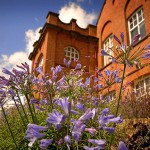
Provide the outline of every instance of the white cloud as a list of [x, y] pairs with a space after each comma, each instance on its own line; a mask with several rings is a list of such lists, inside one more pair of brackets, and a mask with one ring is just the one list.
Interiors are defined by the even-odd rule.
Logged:
[[75, 3], [72, 2], [64, 6], [59, 10], [59, 15], [60, 13], [59, 17], [61, 20], [62, 21], [66, 23], [69, 23], [72, 18], [76, 19], [77, 21], [77, 23], [80, 27], [85, 28], [86, 28], [88, 24], [92, 24], [97, 18], [97, 15], [93, 12], [89, 13], [85, 11], [85, 10]]
[[40, 28], [39, 28], [34, 31], [35, 30], [29, 29], [29, 30], [25, 32], [26, 46], [25, 50], [20, 51], [16, 51], [16, 52], [8, 56], [9, 55], [2, 54], [0, 57], [0, 76], [3, 76], [2, 69], [4, 68], [8, 68], [6, 69], [13, 70], [11, 69], [17, 66], [15, 65], [20, 65], [22, 63], [26, 62], [30, 65], [31, 65], [31, 61], [29, 61], [28, 57], [30, 52], [34, 51], [33, 50], [33, 44], [37, 39], [38, 41], [39, 36], [39, 32]]
[[40, 33], [39, 35], [39, 30], [42, 28], [41, 27], [37, 28], [34, 32], [34, 30], [30, 29], [29, 30], [25, 32], [26, 44], [26, 50], [27, 54], [28, 54], [33, 51], [33, 43], [37, 40], [38, 40]]

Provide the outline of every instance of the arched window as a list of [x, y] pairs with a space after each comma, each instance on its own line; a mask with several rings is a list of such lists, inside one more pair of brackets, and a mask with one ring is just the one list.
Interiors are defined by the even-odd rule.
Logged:
[[38, 67], [43, 66], [43, 56], [41, 56], [38, 63]]
[[[113, 46], [113, 38], [111, 34], [103, 43], [103, 47], [104, 49], [109, 55], [114, 56], [114, 54], [112, 50], [111, 49]], [[112, 60], [108, 57], [110, 56], [104, 56], [104, 66], [110, 63], [111, 61]]]
[[130, 41], [131, 43], [132, 38], [138, 34], [142, 35], [141, 36], [142, 39], [146, 34], [145, 23], [144, 19], [145, 21], [144, 17], [143, 8], [141, 8], [139, 9], [135, 12], [133, 14], [129, 19], [128, 22], [129, 29]]
[[79, 53], [75, 48], [71, 47], [66, 47], [64, 50], [64, 55], [71, 60], [75, 60], [74, 61], [79, 59]]

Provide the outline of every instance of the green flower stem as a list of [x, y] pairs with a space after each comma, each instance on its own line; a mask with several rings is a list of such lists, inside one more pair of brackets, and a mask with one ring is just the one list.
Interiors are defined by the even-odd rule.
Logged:
[[50, 112], [52, 112], [53, 108], [52, 96], [52, 92], [49, 92], [50, 104]]
[[23, 129], [26, 129], [26, 124], [25, 123], [22, 115], [16, 102], [13, 96], [12, 99], [13, 99], [16, 106], [17, 110], [19, 114], [23, 124], [25, 128]]
[[122, 74], [122, 79], [120, 87], [119, 95], [118, 98], [116, 111], [115, 116], [119, 115], [118, 114], [120, 102], [122, 93], [122, 89], [125, 76], [126, 66], [126, 64], [124, 64], [123, 75]]
[[29, 112], [30, 111], [33, 123], [35, 123], [35, 117], [31, 108], [31, 106], [29, 102], [29, 99], [27, 94], [25, 94], [26, 100], [27, 98], [27, 103], [29, 108]]
[[16, 147], [17, 150], [18, 148], [18, 147], [15, 139], [12, 131], [7, 118], [5, 111], [3, 107], [4, 106], [1, 106], [4, 117], [8, 126], [8, 128], [10, 132], [12, 138]]
[[[119, 115], [118, 114], [120, 102], [122, 93], [123, 82], [125, 77], [126, 64], [124, 62], [124, 67], [123, 72], [122, 79], [119, 92], [117, 104], [115, 116]], [[114, 134], [112, 134], [110, 138], [109, 147], [108, 145], [108, 150], [111, 150], [111, 147], [114, 136]]]
[[77, 144], [77, 150], [78, 150], [78, 142]]
[[25, 116], [25, 117], [27, 121], [28, 124], [29, 122], [29, 121], [26, 113], [24, 107], [22, 103], [19, 95], [17, 91], [16, 90], [17, 96], [21, 105], [21, 107]]

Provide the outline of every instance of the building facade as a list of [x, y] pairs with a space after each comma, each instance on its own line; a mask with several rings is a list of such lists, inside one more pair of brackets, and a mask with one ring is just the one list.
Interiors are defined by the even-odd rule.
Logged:
[[[139, 47], [142, 49], [143, 48], [150, 43], [150, 0], [105, 0], [97, 22], [96, 26], [90, 25], [85, 29], [80, 28], [76, 23], [76, 20], [72, 19], [69, 24], [65, 24], [59, 20], [58, 14], [50, 12], [48, 13], [46, 22], [44, 26], [40, 32], [41, 34], [39, 40], [35, 42], [33, 52], [30, 54], [29, 59], [32, 60], [32, 70], [35, 66], [35, 62], [38, 62], [38, 66], [42, 65], [45, 73], [49, 73], [51, 67], [59, 64], [63, 66], [63, 59], [66, 58], [72, 60], [72, 68], [75, 64], [73, 61], [79, 60], [83, 66], [86, 66], [86, 70], [93, 74], [96, 74], [96, 69], [103, 71], [110, 68], [114, 67], [114, 69], [122, 69], [122, 66], [118, 64], [113, 64], [110, 59], [106, 56], [100, 56], [100, 50], [104, 49], [111, 55], [115, 56], [115, 52], [111, 51], [109, 48], [115, 47], [118, 43], [112, 38], [115, 33], [119, 38], [120, 32], [123, 32], [125, 37], [125, 44], [130, 45], [132, 39], [136, 34], [141, 34], [139, 41], [135, 44], [133, 52], [136, 52]], [[147, 59], [144, 64], [140, 70], [135, 67], [127, 67], [125, 83], [132, 82], [130, 88], [134, 88], [139, 95], [140, 96], [150, 91], [150, 65]], [[111, 89], [113, 93], [117, 89], [117, 85], [114, 84]]]

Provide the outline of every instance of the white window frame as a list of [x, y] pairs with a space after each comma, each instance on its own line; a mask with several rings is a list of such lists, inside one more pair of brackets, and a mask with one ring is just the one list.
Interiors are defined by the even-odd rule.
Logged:
[[[135, 85], [134, 90], [136, 94], [136, 98], [139, 99], [145, 96], [146, 96], [150, 95], [150, 76], [145, 76], [147, 77], [144, 77], [140, 79], [139, 80]], [[143, 82], [143, 86], [141, 88], [140, 83]], [[149, 82], [148, 84], [146, 80], [149, 80]], [[139, 86], [137, 89], [137, 85], [139, 84]], [[149, 91], [148, 89], [149, 87]]]
[[65, 57], [69, 58], [70, 60], [74, 60], [75, 61], [79, 59], [79, 52], [73, 47], [69, 47], [71, 46], [67, 47], [64, 49], [64, 53]]
[[[111, 34], [103, 43], [103, 47], [104, 49], [109, 55], [114, 56], [114, 52], [111, 50], [113, 47], [113, 38]], [[104, 66], [105, 66], [111, 62], [112, 60], [111, 61], [110, 56], [104, 56]]]
[[43, 56], [41, 56], [39, 60], [38, 67], [43, 66]]
[[[131, 37], [131, 32], [137, 28], [138, 29], [138, 33], [136, 34], [140, 34], [140, 27], [144, 22], [144, 27], [145, 25], [145, 21], [143, 9], [142, 7], [135, 12], [133, 14], [128, 20], [129, 35], [130, 39], [130, 44], [131, 42], [133, 37]], [[140, 17], [139, 16], [138, 14], [141, 10], [141, 14]], [[139, 20], [139, 19], [141, 16], [141, 20]], [[140, 36], [139, 41], [141, 38]], [[146, 28], [144, 29], [146, 30]], [[146, 33], [146, 31], [144, 32]], [[137, 18], [134, 18], [135, 17]]]

